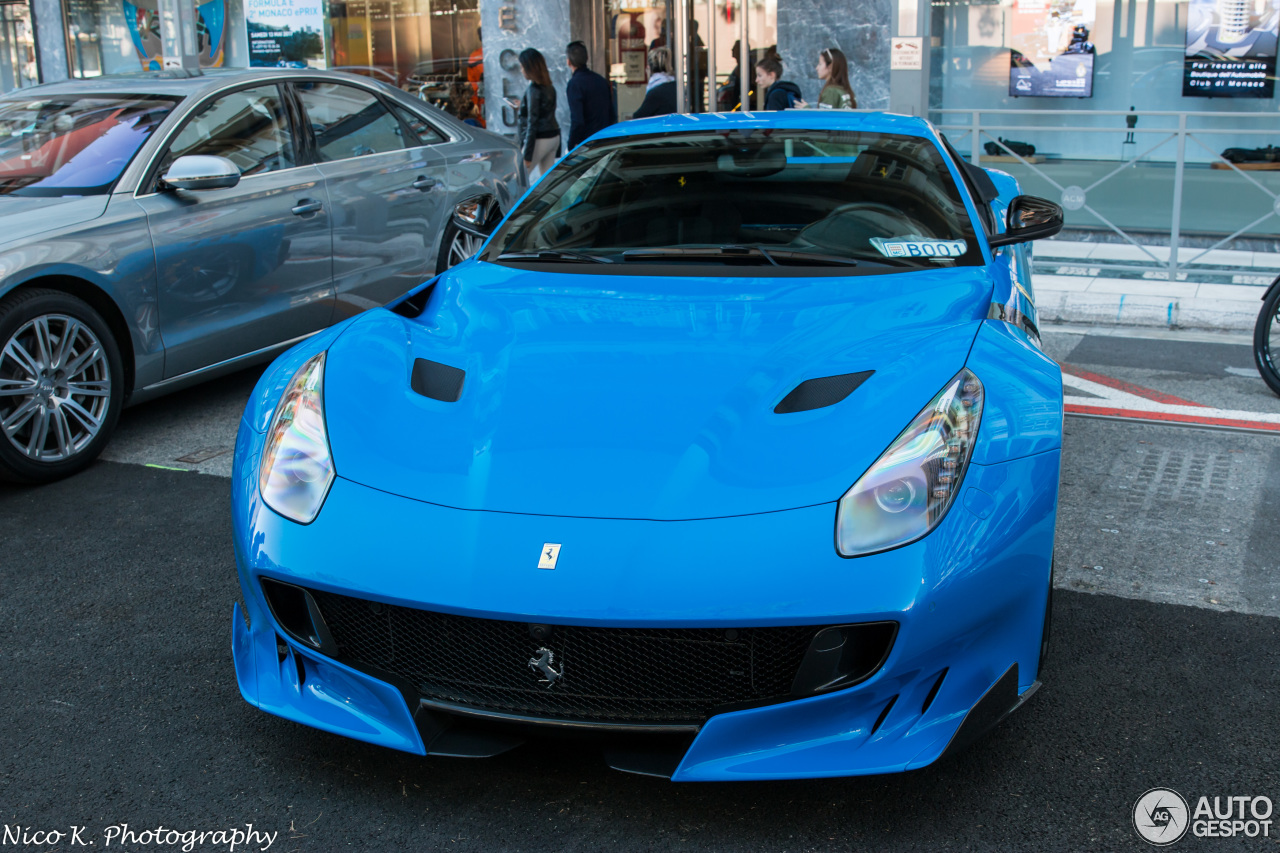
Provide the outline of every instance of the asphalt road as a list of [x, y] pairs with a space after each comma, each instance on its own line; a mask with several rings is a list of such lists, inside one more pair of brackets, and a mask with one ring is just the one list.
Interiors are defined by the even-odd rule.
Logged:
[[[1011, 719], [957, 758], [908, 775], [817, 782], [679, 785], [610, 771], [594, 749], [570, 742], [536, 742], [493, 760], [421, 759], [337, 738], [265, 715], [244, 703], [236, 689], [229, 653], [231, 603], [238, 597], [227, 513], [229, 485], [221, 473], [253, 374], [243, 374], [129, 412], [107, 460], [71, 480], [40, 489], [0, 488], [0, 645], [6, 662], [0, 682], [0, 849], [81, 849], [65, 838], [59, 845], [5, 845], [4, 827], [69, 831], [108, 850], [176, 850], [180, 847], [106, 844], [112, 826], [207, 831], [237, 827], [277, 833], [270, 850], [715, 850], [1146, 850], [1130, 824], [1133, 804], [1150, 787], [1171, 787], [1188, 798], [1263, 795], [1280, 802], [1280, 626], [1275, 555], [1280, 553], [1276, 437], [1068, 418], [1064, 457], [1053, 644], [1043, 689]], [[1236, 342], [1217, 353], [1187, 354], [1197, 341], [1100, 341], [1073, 333], [1049, 337], [1055, 355], [1099, 371], [1153, 371], [1127, 380], [1194, 384], [1237, 401], [1251, 392]], [[1277, 849], [1280, 826], [1270, 839], [1181, 839], [1173, 849]]]

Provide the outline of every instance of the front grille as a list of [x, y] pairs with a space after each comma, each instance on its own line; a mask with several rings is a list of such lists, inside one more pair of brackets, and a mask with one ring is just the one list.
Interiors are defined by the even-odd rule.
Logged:
[[[424, 698], [485, 711], [529, 717], [620, 724], [701, 724], [721, 705], [788, 700], [795, 675], [819, 626], [724, 629], [671, 629], [552, 626], [550, 637], [535, 640], [527, 623], [465, 617], [379, 603], [331, 593], [312, 591], [336, 646], [338, 659], [354, 667], [380, 675], [389, 674], [417, 687]], [[552, 667], [564, 676], [549, 687], [531, 664], [544, 648], [553, 652]]]

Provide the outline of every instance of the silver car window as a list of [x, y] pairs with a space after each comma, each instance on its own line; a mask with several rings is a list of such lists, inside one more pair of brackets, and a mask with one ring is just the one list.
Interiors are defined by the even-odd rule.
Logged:
[[353, 86], [323, 82], [299, 82], [295, 86], [313, 132], [319, 161], [327, 162], [403, 149], [411, 147], [400, 122], [373, 94]]
[[176, 157], [190, 155], [212, 155], [225, 157], [233, 162], [245, 176], [280, 170], [296, 166], [289, 124], [278, 87], [272, 85], [232, 92], [202, 107], [187, 123], [173, 142], [161, 165], [160, 175]]

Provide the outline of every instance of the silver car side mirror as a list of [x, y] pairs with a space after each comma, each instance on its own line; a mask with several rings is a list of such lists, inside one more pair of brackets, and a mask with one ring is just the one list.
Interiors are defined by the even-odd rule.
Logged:
[[186, 190], [200, 190], [230, 188], [237, 186], [241, 176], [240, 169], [231, 161], [221, 156], [197, 155], [185, 155], [177, 158], [161, 178], [161, 185], [166, 188]]

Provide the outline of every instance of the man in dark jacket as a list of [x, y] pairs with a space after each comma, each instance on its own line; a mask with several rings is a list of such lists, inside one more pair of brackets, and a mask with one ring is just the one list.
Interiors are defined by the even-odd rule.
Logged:
[[791, 108], [796, 102], [802, 100], [800, 88], [790, 81], [780, 80], [783, 69], [781, 60], [771, 55], [763, 58], [757, 63], [756, 70], [757, 87], [765, 91], [765, 110], [783, 110]]
[[566, 92], [570, 113], [571, 123], [567, 147], [571, 150], [591, 135], [616, 122], [609, 83], [601, 76], [587, 67], [588, 53], [584, 44], [578, 40], [568, 45], [566, 51], [567, 62], [573, 73], [567, 85]]

